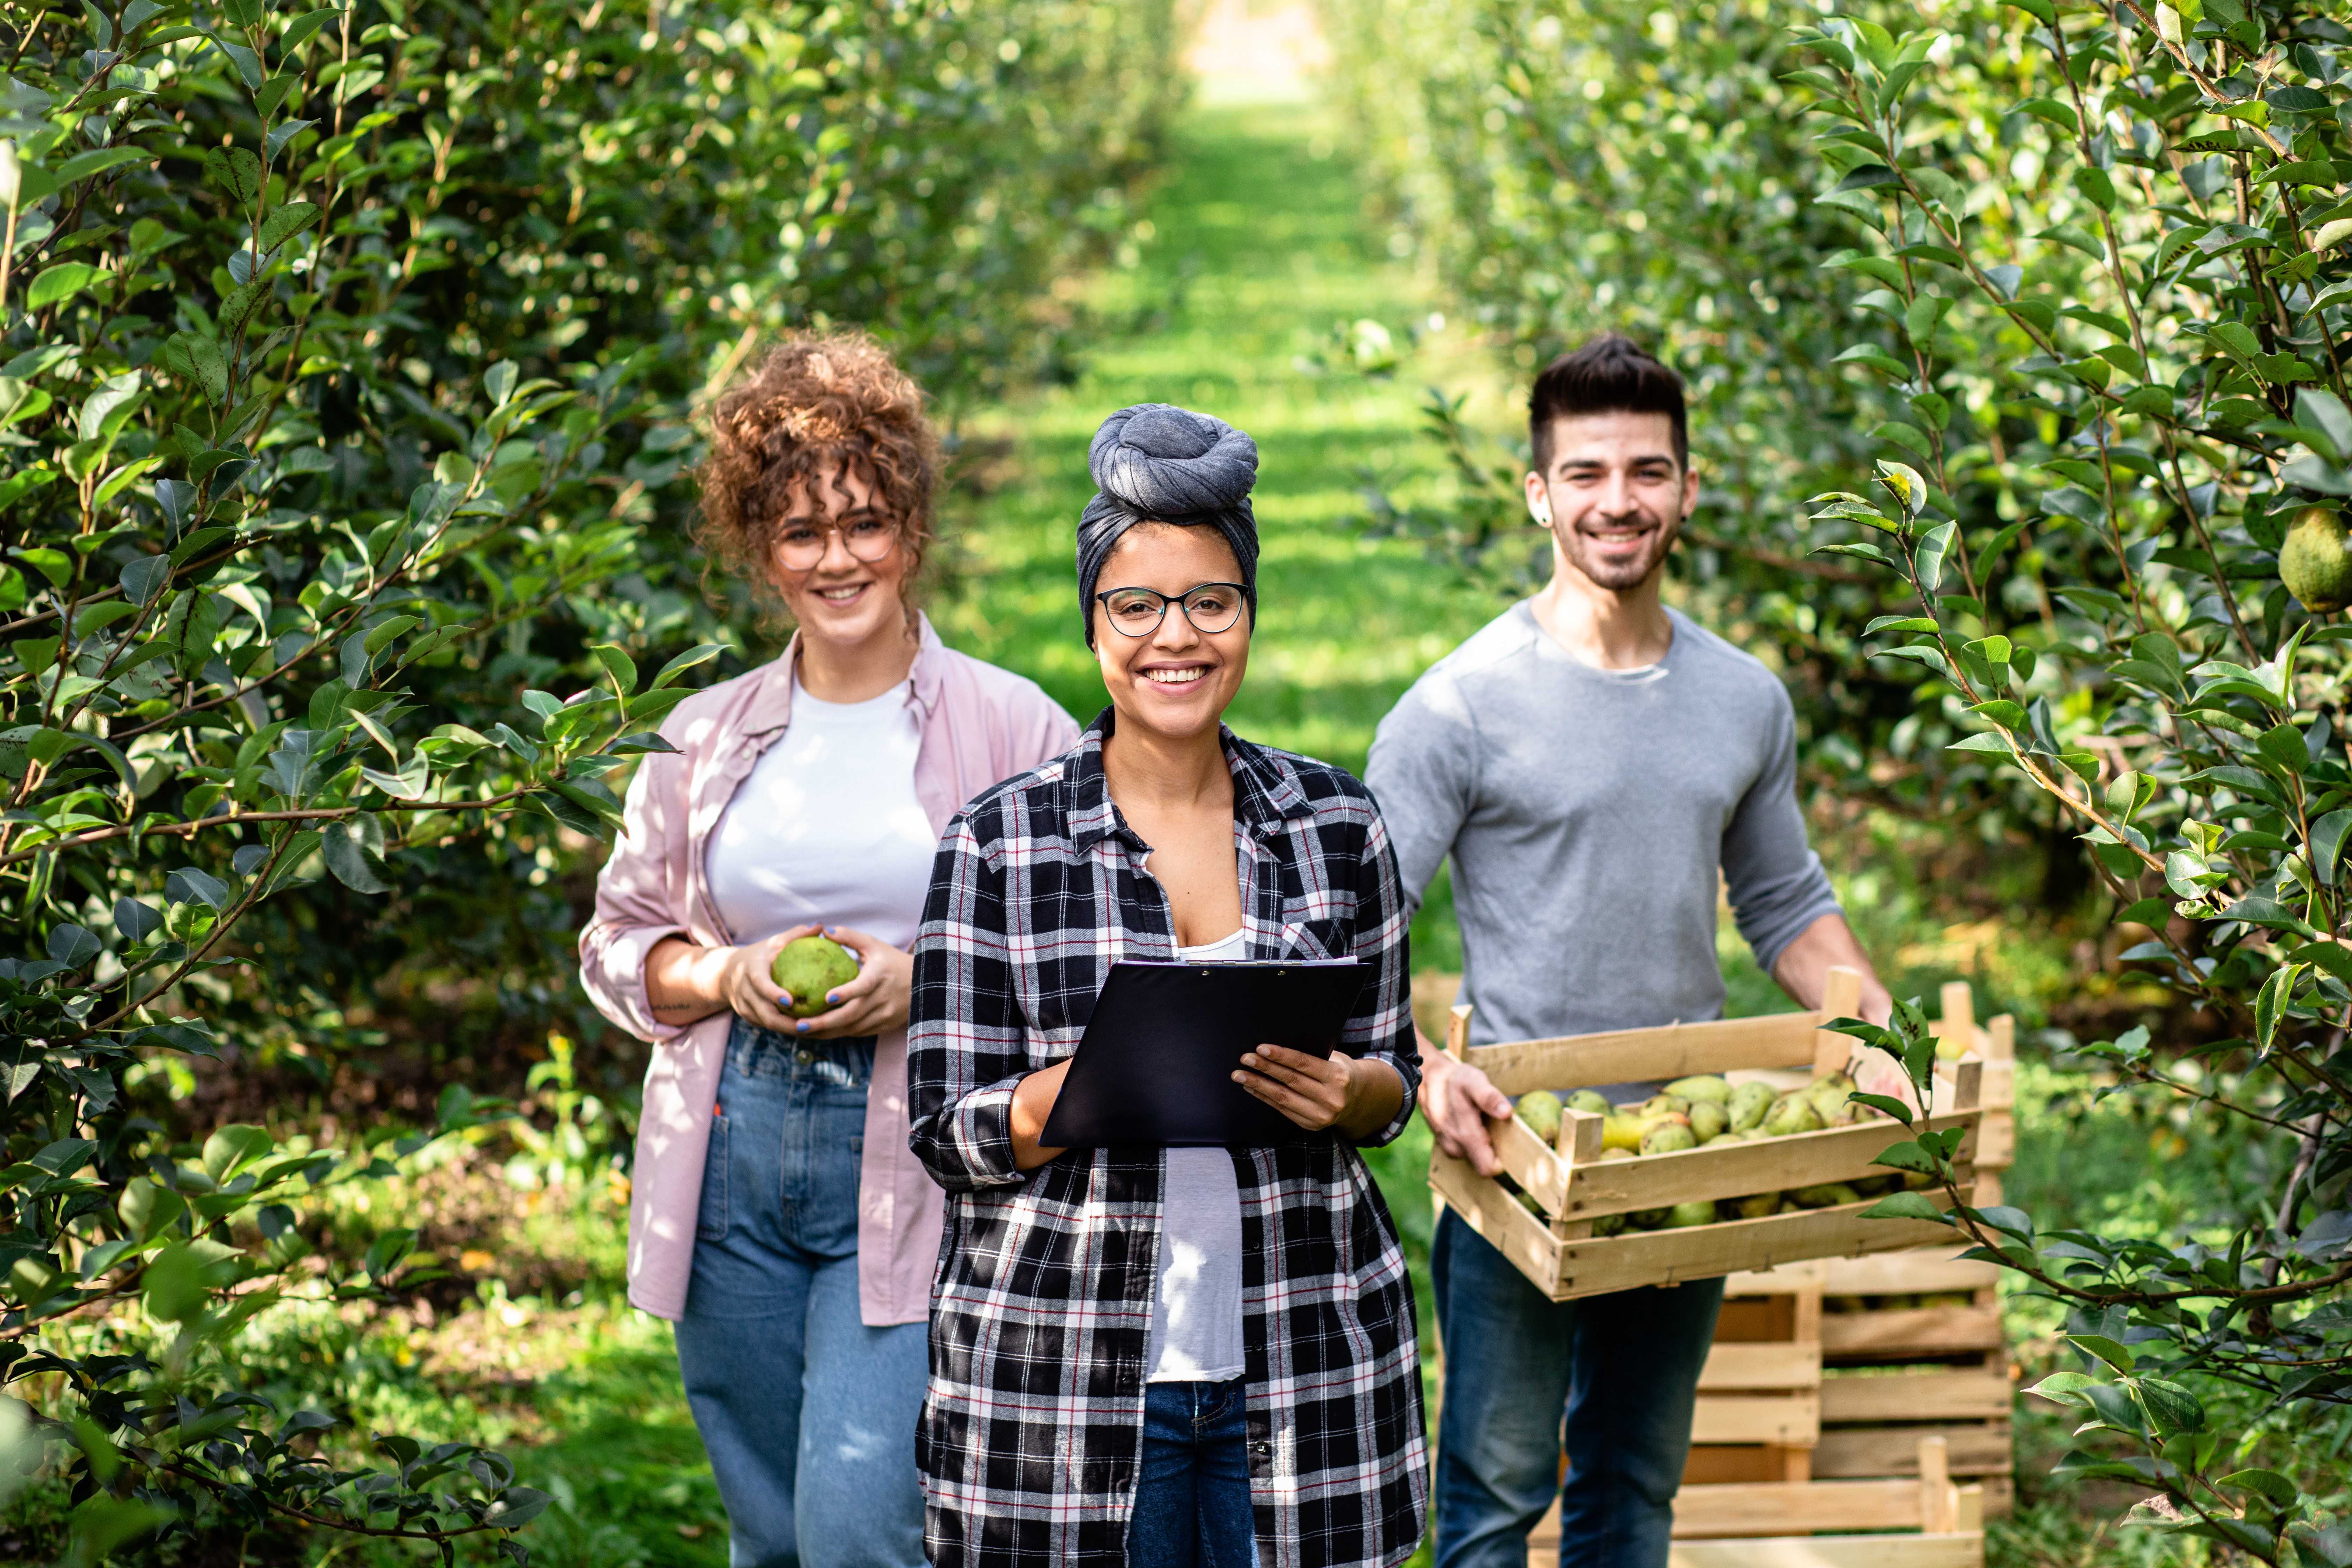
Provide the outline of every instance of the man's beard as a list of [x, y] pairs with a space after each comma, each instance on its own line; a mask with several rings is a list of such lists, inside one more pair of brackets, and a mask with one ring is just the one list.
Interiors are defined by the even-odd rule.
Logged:
[[1625, 592], [1639, 588], [1657, 572], [1679, 534], [1680, 518], [1668, 520], [1645, 536], [1646, 548], [1631, 563], [1605, 563], [1589, 555], [1586, 537], [1570, 527], [1553, 530], [1564, 557], [1598, 587], [1613, 592]]

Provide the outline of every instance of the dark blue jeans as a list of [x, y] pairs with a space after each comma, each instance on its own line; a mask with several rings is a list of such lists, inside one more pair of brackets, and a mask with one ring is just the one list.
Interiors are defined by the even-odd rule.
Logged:
[[858, 1179], [874, 1039], [797, 1040], [769, 1034], [737, 1019], [731, 1033], [709, 1144], [689, 1293], [675, 1337], [687, 1393], [729, 1515], [730, 1568], [920, 1568], [925, 1557], [913, 1438], [928, 1373], [928, 1325], [919, 1322], [872, 1329], [861, 1321], [857, 1273]]
[[[1724, 1288], [1720, 1279], [1553, 1302], [1534, 1288], [1501, 1254], [1449, 1209], [1439, 1225], [1433, 1249], [1433, 1278], [1446, 1364], [1436, 1487], [1436, 1568], [1527, 1568], [1527, 1533], [1561, 1492], [1561, 1568], [1666, 1568], [1675, 1495], [1687, 1458], [1697, 1381], [1709, 1349]], [[1559, 1479], [1563, 1446], [1569, 1467], [1564, 1485]]]
[[1244, 1379], [1219, 1383], [1152, 1383], [1146, 1385], [1145, 1423], [1135, 1506], [1128, 1539], [1129, 1568], [1254, 1568], [1256, 1559], [1246, 1439], [1247, 1404]]

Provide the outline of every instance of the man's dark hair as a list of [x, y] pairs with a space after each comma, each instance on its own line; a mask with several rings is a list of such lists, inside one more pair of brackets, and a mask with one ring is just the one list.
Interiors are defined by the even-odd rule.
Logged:
[[1687, 422], [1683, 383], [1678, 375], [1626, 336], [1613, 331], [1601, 334], [1553, 361], [1538, 374], [1529, 397], [1530, 440], [1536, 472], [1547, 475], [1553, 455], [1554, 423], [1557, 418], [1616, 412], [1664, 414], [1671, 422], [1677, 467], [1688, 471]]

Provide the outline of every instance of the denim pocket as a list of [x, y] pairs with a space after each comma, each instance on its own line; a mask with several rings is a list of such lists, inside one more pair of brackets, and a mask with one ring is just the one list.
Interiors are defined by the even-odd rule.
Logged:
[[729, 1213], [730, 1131], [729, 1122], [723, 1112], [715, 1112], [710, 1126], [697, 1221], [697, 1240], [715, 1242], [725, 1238], [730, 1226]]

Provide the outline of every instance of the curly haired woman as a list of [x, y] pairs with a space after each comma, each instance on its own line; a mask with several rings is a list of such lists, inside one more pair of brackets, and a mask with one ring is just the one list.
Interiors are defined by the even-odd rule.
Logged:
[[[928, 1298], [941, 1231], [941, 1196], [908, 1151], [906, 1051], [913, 944], [941, 830], [965, 800], [1071, 745], [1076, 727], [1034, 683], [944, 647], [910, 597], [933, 528], [940, 451], [917, 387], [870, 339], [839, 334], [788, 340], [715, 406], [701, 482], [704, 544], [726, 567], [778, 599], [798, 629], [778, 659], [681, 702], [662, 728], [677, 752], [647, 757], [626, 797], [626, 831], [600, 878], [595, 916], [581, 937], [583, 983], [608, 1017], [656, 1047], [646, 1082], [629, 1227], [629, 1300], [673, 1322], [686, 1389], [730, 1516], [733, 1565], [912, 1568], [924, 1558], [913, 1436], [925, 1384]], [[782, 944], [821, 931], [853, 952], [860, 972], [824, 997], [828, 1010], [798, 1019], [770, 971]]]

